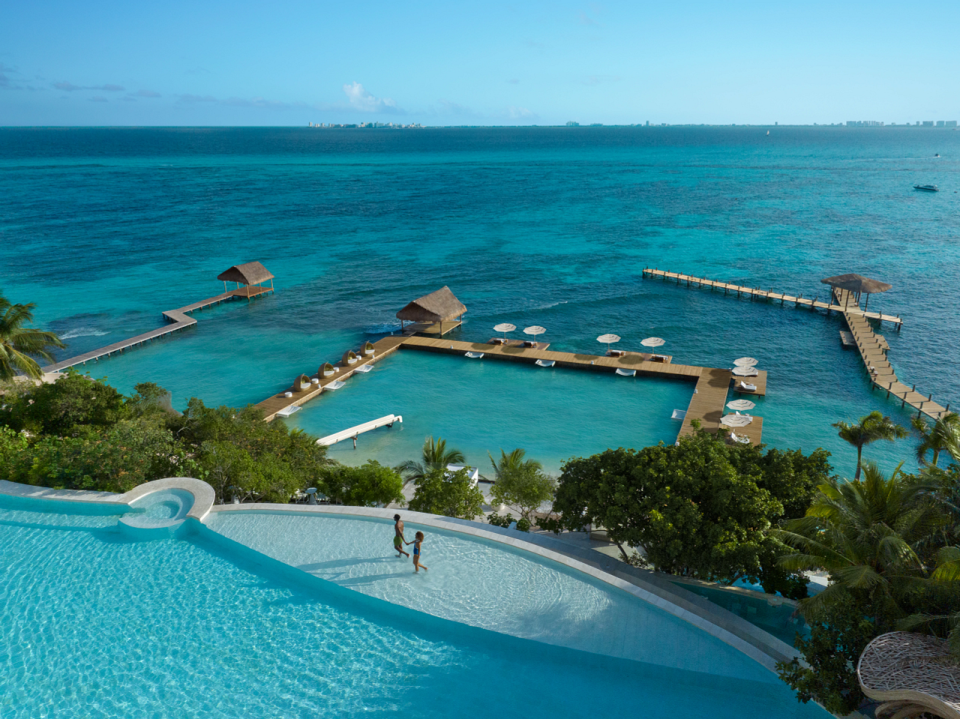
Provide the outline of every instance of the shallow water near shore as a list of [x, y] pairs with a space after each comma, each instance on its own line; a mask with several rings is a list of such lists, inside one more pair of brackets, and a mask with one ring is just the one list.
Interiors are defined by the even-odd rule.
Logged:
[[[870, 307], [906, 318], [902, 333], [884, 325], [892, 362], [903, 381], [944, 404], [960, 396], [960, 378], [952, 368], [952, 349], [960, 345], [960, 322], [949, 310], [959, 303], [960, 132], [914, 129], [776, 128], [675, 128], [471, 129], [404, 132], [189, 128], [126, 130], [0, 130], [0, 287], [13, 302], [36, 301], [38, 321], [66, 337], [69, 345], [58, 357], [71, 356], [162, 325], [160, 313], [220, 292], [215, 276], [231, 264], [259, 259], [276, 275], [277, 295], [200, 312], [196, 328], [84, 368], [128, 393], [138, 381], [154, 381], [173, 391], [175, 407], [198, 395], [210, 404], [257, 402], [392, 326], [395, 312], [411, 299], [448, 284], [469, 309], [458, 339], [486, 341], [497, 322], [546, 326], [553, 350], [603, 353], [596, 336], [616, 332], [627, 350], [651, 334], [668, 340], [663, 350], [680, 363], [727, 367], [738, 356], [753, 355], [769, 373], [768, 395], [754, 412], [764, 418], [764, 440], [773, 447], [831, 450], [838, 472], [851, 474], [855, 453], [838, 439], [830, 423], [878, 409], [907, 424], [910, 415], [870, 387], [856, 353], [840, 349], [841, 318], [641, 278], [644, 265], [824, 299], [823, 277], [853, 271], [892, 283], [895, 289], [871, 299]], [[541, 443], [541, 423], [519, 418], [481, 441], [471, 423], [458, 423], [451, 404], [430, 418], [430, 392], [410, 392], [418, 429], [404, 428], [404, 453], [415, 451], [430, 432], [463, 449], [538, 448], [547, 465], [592, 449], [561, 450]], [[380, 415], [361, 416], [363, 384], [343, 388], [344, 399], [321, 398], [296, 421], [335, 431]], [[864, 454], [889, 469], [913, 455], [910, 442], [873, 444]], [[636, 441], [676, 436], [657, 402], [662, 424]], [[478, 396], [464, 383], [463, 393], [487, 413], [502, 399]], [[938, 194], [915, 193], [915, 183], [940, 185]], [[613, 427], [600, 424], [597, 433], [615, 436]], [[538, 400], [531, 396], [523, 405], [536, 413]]]

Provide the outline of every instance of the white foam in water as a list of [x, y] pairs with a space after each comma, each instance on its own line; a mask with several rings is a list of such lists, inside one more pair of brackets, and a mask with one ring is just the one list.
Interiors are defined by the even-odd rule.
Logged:
[[108, 335], [109, 331], [98, 330], [93, 328], [81, 327], [59, 336], [63, 340], [67, 340], [81, 337], [92, 336], [98, 337]]

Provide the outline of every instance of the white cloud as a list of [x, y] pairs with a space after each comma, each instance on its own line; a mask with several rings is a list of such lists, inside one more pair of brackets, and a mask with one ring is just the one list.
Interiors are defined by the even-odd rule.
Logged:
[[361, 83], [355, 81], [351, 84], [347, 84], [343, 85], [343, 90], [353, 108], [373, 113], [402, 114], [403, 112], [392, 99], [386, 98], [377, 98], [366, 90]]
[[510, 106], [508, 110], [509, 117], [513, 119], [533, 119], [537, 117], [537, 114], [528, 109], [521, 107]]

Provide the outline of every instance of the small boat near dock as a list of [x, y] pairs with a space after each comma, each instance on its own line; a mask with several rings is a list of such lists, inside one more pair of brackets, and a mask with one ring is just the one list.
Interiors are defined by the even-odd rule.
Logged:
[[934, 185], [915, 185], [914, 188], [915, 190], [927, 192], [939, 192], [938, 186]]

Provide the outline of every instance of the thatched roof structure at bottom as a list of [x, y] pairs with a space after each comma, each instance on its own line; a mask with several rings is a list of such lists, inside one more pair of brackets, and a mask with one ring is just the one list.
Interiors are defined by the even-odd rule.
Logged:
[[236, 282], [245, 285], [255, 285], [275, 278], [260, 262], [255, 261], [234, 266], [220, 274], [216, 279], [229, 282]]
[[857, 669], [858, 680], [865, 695], [883, 703], [875, 712], [878, 717], [914, 717], [925, 713], [946, 719], [960, 719], [960, 666], [954, 656], [950, 653], [945, 640], [909, 632], [891, 632], [875, 638], [866, 648], [860, 658]]
[[401, 320], [415, 322], [439, 322], [448, 321], [460, 316], [466, 312], [467, 308], [459, 301], [448, 287], [445, 286], [439, 290], [412, 301], [397, 313], [396, 317]]

